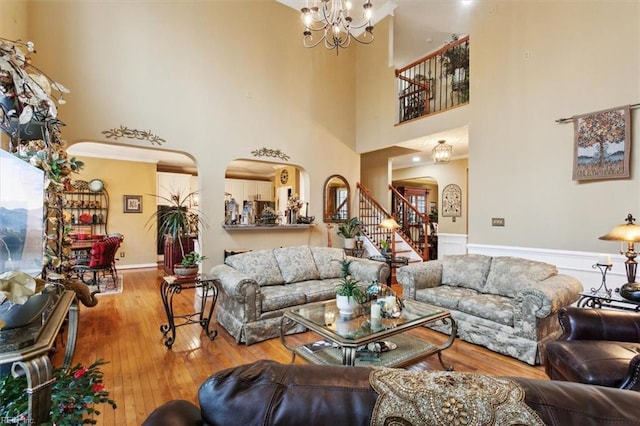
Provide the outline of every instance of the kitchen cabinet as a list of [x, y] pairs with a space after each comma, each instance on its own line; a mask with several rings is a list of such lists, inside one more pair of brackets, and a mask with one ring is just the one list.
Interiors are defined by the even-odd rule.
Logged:
[[225, 192], [227, 193], [239, 203], [246, 200], [249, 201], [274, 201], [273, 188], [273, 183], [269, 181], [262, 181], [238, 179], [233, 179], [229, 178], [225, 180]]

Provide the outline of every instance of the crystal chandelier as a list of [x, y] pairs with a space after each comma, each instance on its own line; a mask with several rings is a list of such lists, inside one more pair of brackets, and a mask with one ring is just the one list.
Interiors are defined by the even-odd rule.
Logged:
[[437, 145], [433, 148], [432, 152], [434, 161], [437, 164], [445, 164], [449, 162], [451, 157], [452, 146], [447, 144], [445, 140], [439, 140]]
[[[352, 39], [363, 44], [370, 44], [374, 40], [372, 20], [373, 6], [370, 0], [363, 0], [362, 9], [362, 17], [360, 22], [355, 22], [352, 14], [353, 2], [349, 0], [307, 0], [307, 6], [301, 9], [303, 22], [305, 26], [303, 43], [305, 47], [312, 48], [324, 41], [325, 47], [330, 50], [335, 49], [338, 54], [338, 49], [348, 47]], [[319, 34], [319, 39], [314, 39], [312, 35], [314, 32]], [[353, 31], [364, 28], [364, 32], [360, 31]]]

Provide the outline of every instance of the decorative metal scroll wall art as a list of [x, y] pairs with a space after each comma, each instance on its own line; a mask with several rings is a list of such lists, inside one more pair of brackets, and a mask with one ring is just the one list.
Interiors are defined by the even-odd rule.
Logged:
[[462, 192], [460, 186], [454, 184], [450, 184], [445, 186], [442, 192], [442, 217], [452, 217], [454, 222], [456, 217], [461, 217], [462, 209]]
[[116, 140], [121, 137], [125, 138], [141, 140], [145, 140], [149, 141], [153, 145], [160, 145], [167, 141], [161, 138], [150, 131], [146, 131], [134, 129], [129, 129], [128, 127], [121, 125], [120, 127], [100, 132], [105, 135], [108, 139], [112, 138]]
[[594, 180], [628, 178], [630, 174], [630, 149], [631, 145], [630, 122], [630, 109], [639, 105], [628, 105], [563, 119], [555, 120], [559, 123], [574, 122], [574, 137], [573, 180], [579, 181], [584, 180]]
[[262, 149], [252, 151], [253, 156], [258, 157], [271, 157], [278, 158], [284, 161], [289, 161], [290, 156], [284, 153], [279, 149], [275, 150], [266, 148], [260, 148]]

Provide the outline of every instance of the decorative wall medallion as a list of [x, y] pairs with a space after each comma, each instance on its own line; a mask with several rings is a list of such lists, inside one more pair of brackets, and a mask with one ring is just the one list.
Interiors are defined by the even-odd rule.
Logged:
[[278, 149], [277, 150], [265, 148], [260, 148], [262, 149], [252, 151], [252, 154], [256, 157], [273, 157], [278, 158], [284, 161], [288, 161], [290, 157], [289, 156]]
[[280, 180], [281, 184], [285, 184], [288, 182], [289, 176], [288, 171], [285, 169], [280, 172]]
[[462, 193], [461, 189], [458, 185], [454, 184], [449, 184], [443, 189], [442, 196], [442, 206], [443, 204], [442, 213], [442, 217], [460, 217], [461, 215]]
[[110, 130], [106, 130], [101, 132], [103, 134], [108, 138], [112, 138], [116, 140], [120, 137], [141, 140], [148, 140], [153, 145], [160, 145], [166, 141], [158, 136], [153, 134], [149, 131], [145, 131], [134, 129], [130, 129], [127, 127], [122, 125], [118, 128], [115, 128]]

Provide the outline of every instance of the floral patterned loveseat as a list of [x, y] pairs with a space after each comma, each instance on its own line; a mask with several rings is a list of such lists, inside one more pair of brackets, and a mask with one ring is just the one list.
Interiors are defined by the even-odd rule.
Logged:
[[[342, 275], [341, 260], [346, 258], [352, 261], [349, 268], [351, 276], [365, 285], [369, 285], [372, 281], [385, 282], [390, 272], [387, 263], [352, 257], [346, 257], [342, 248], [298, 246], [252, 251], [227, 257], [224, 264], [214, 266], [210, 271], [211, 276], [219, 280], [221, 284], [216, 308], [217, 323], [230, 333], [239, 343], [251, 344], [279, 336], [282, 315], [287, 310], [298, 308], [306, 304], [335, 298], [337, 284]], [[297, 324], [286, 323], [286, 334], [305, 332], [305, 328]]]
[[[562, 334], [556, 312], [562, 307], [570, 305], [578, 299], [583, 286], [576, 278], [558, 273], [555, 265], [514, 257], [494, 257], [476, 254], [447, 256], [443, 259], [413, 264], [399, 268], [397, 272], [397, 279], [403, 288], [403, 297], [439, 306], [450, 311], [458, 326], [458, 336], [463, 340], [486, 347], [492, 350], [518, 359], [533, 365], [542, 363], [546, 343], [557, 339]], [[433, 325], [434, 329], [446, 333], [450, 332], [448, 327]]]

